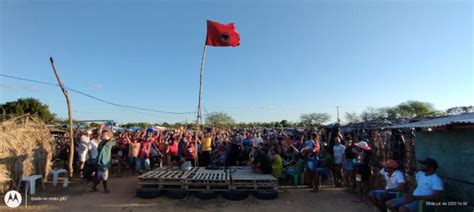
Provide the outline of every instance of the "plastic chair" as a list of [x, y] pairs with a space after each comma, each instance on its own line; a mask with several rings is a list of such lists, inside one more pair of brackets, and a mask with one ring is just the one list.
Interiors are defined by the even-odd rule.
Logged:
[[21, 180], [19, 181], [18, 188], [20, 188], [21, 184], [21, 182], [25, 182], [25, 194], [28, 190], [28, 189], [30, 190], [30, 194], [35, 194], [36, 181], [39, 179], [41, 180], [43, 190], [45, 190], [44, 181], [41, 179], [43, 178], [42, 175], [33, 175], [29, 176], [23, 176]]
[[64, 178], [63, 183], [63, 187], [67, 187], [69, 182], [68, 183], [67, 170], [63, 169], [53, 169], [55, 170], [51, 170], [50, 172], [53, 177], [53, 181], [52, 185], [55, 187], [57, 186], [59, 174], [61, 174], [62, 173], [66, 175], [66, 178]]
[[[419, 200], [418, 208], [418, 212], [424, 212], [424, 206], [426, 203], [426, 201], [424, 200]], [[446, 202], [448, 201], [446, 197], [446, 192], [445, 194], [444, 189], [441, 193], [441, 196], [440, 201], [442, 202]], [[439, 207], [434, 207], [434, 211], [437, 212], [438, 212]]]
[[305, 162], [303, 160], [299, 160], [295, 166], [296, 167], [288, 168], [286, 169], [284, 174], [285, 176], [289, 175], [293, 177], [293, 179], [295, 187], [298, 185], [300, 176], [305, 166]]

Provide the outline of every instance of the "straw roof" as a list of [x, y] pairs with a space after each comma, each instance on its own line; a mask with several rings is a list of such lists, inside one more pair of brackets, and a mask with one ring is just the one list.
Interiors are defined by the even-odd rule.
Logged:
[[19, 180], [23, 176], [28, 176], [34, 174], [38, 174], [46, 176], [50, 169], [52, 156], [52, 137], [44, 123], [38, 119], [27, 114], [20, 116], [1, 122], [0, 123], [0, 185], [2, 188], [2, 192], [5, 187], [13, 187], [17, 186]]

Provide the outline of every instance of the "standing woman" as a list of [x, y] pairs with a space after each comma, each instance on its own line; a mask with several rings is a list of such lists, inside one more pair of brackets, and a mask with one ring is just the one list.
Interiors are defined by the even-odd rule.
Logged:
[[173, 160], [174, 161], [178, 161], [179, 163], [178, 150], [178, 143], [180, 139], [180, 136], [176, 135], [172, 135], [170, 139], [170, 143], [168, 145], [168, 168], [171, 168]]
[[368, 195], [369, 187], [369, 182], [371, 174], [371, 169], [369, 165], [369, 164], [371, 157], [371, 148], [367, 142], [365, 141], [361, 141], [355, 144], [355, 151], [356, 151], [358, 155], [356, 161], [357, 170], [356, 175], [356, 179], [358, 199], [354, 200], [354, 202], [363, 202], [367, 196]]
[[196, 145], [196, 138], [190, 133], [188, 133], [186, 137], [187, 137], [186, 149], [185, 154], [185, 159], [186, 161], [190, 161], [192, 165], [195, 165], [195, 160], [197, 152]]
[[305, 147], [303, 149], [303, 154], [305, 158], [306, 162], [307, 175], [307, 179], [309, 180], [310, 187], [313, 187], [313, 191], [318, 191], [316, 180], [320, 180], [316, 178], [316, 172], [318, 160], [318, 156], [320, 151], [320, 146], [318, 141], [318, 137], [317, 133], [313, 132], [309, 137], [308, 135], [308, 139], [305, 143]]
[[145, 137], [143, 138], [142, 138], [140, 151], [139, 154], [140, 167], [139, 171], [140, 175], [142, 173], [150, 170], [150, 155], [153, 138], [151, 135], [151, 133], [147, 133]]
[[343, 167], [344, 174], [345, 184], [348, 188], [347, 189], [348, 192], [353, 193], [356, 187], [355, 178], [356, 172], [356, 168], [353, 160], [357, 158], [357, 154], [352, 150], [356, 147], [354, 147], [352, 138], [351, 137], [347, 137], [345, 141], [345, 144], [346, 148], [344, 154], [344, 169]]
[[201, 141], [202, 149], [201, 158], [200, 156], [201, 161], [200, 165], [205, 167], [209, 164], [211, 155], [212, 147], [212, 137], [210, 132], [206, 132], [205, 131], [204, 136]]

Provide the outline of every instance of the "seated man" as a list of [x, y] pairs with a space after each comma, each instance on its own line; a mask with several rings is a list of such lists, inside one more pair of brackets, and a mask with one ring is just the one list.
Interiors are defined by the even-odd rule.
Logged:
[[385, 202], [388, 200], [393, 199], [397, 197], [397, 192], [405, 190], [405, 178], [402, 172], [398, 170], [399, 165], [395, 160], [389, 159], [382, 164], [384, 168], [380, 170], [380, 174], [385, 178], [386, 184], [385, 190], [373, 190], [369, 192], [369, 200], [382, 211], [386, 211]]
[[[424, 159], [426, 160], [420, 161], [421, 165], [420, 170], [416, 175], [416, 183], [408, 193], [404, 197], [390, 200], [386, 202], [386, 207], [392, 210], [405, 211], [417, 211], [421, 200], [429, 201], [433, 202], [440, 201], [441, 195], [443, 188], [443, 184], [441, 178], [434, 173], [438, 167], [436, 160], [429, 158]], [[426, 205], [422, 206], [426, 208]]]

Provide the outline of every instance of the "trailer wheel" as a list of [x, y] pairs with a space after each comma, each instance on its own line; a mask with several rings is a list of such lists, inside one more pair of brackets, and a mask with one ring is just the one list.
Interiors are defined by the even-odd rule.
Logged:
[[198, 191], [194, 193], [194, 196], [199, 199], [203, 200], [207, 200], [211, 199], [216, 198], [218, 194], [216, 192], [210, 191]]
[[163, 195], [163, 191], [159, 189], [156, 187], [147, 186], [143, 186], [143, 187], [138, 188], [136, 194], [137, 197], [145, 199], [149, 199], [156, 198]]
[[278, 191], [256, 191], [252, 193], [257, 199], [264, 200], [272, 200], [278, 198], [279, 194]]
[[168, 198], [173, 199], [183, 199], [187, 196], [188, 192], [187, 191], [179, 190], [167, 190], [165, 194]]
[[230, 200], [238, 201], [246, 199], [249, 195], [249, 192], [245, 191], [231, 190], [230, 191], [226, 191], [222, 193], [222, 195], [225, 199]]

